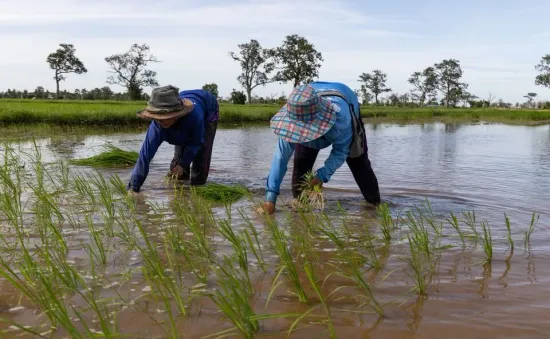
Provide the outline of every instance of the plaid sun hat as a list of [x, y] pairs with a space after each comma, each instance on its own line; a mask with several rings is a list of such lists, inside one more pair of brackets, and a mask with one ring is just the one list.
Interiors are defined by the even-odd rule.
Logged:
[[318, 138], [325, 134], [335, 124], [336, 118], [336, 113], [339, 112], [340, 108], [326, 99], [318, 95], [315, 89], [309, 85], [302, 85], [295, 88], [288, 97], [287, 102], [270, 121], [271, 128], [276, 135], [289, 142], [294, 143], [301, 143], [310, 141]]

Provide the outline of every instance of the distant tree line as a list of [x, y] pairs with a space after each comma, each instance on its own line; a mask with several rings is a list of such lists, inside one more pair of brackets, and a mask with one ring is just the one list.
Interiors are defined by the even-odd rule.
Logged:
[[[237, 45], [238, 52], [230, 51], [228, 56], [240, 65], [242, 71], [236, 79], [243, 91], [233, 89], [227, 98], [220, 97], [217, 84], [213, 83], [205, 84], [202, 88], [213, 93], [220, 101], [238, 104], [279, 104], [284, 102], [286, 98], [284, 94], [259, 97], [252, 93], [256, 88], [271, 83], [292, 83], [294, 87], [317, 79], [323, 58], [322, 54], [304, 37], [295, 34], [287, 35], [280, 46], [272, 48], [265, 48], [256, 40]], [[455, 59], [445, 59], [409, 76], [408, 82], [412, 87], [409, 93], [394, 93], [386, 84], [388, 75], [378, 68], [368, 73], [361, 73], [357, 80], [360, 84], [356, 92], [364, 105], [413, 107], [434, 106], [454, 107], [467, 105], [471, 107], [532, 108], [550, 108], [550, 102], [536, 102], [537, 93], [529, 93], [524, 96], [526, 102], [513, 104], [501, 100], [495, 101], [491, 93], [485, 100], [467, 91], [469, 85], [462, 81], [463, 71], [459, 61]], [[126, 52], [105, 57], [105, 61], [109, 66], [109, 75], [106, 80], [106, 84], [123, 86], [127, 91], [120, 93], [115, 93], [107, 86], [90, 90], [80, 89], [70, 92], [60, 89], [60, 83], [65, 80], [69, 74], [81, 74], [88, 73], [86, 67], [76, 55], [76, 50], [72, 44], [61, 43], [58, 49], [47, 56], [46, 60], [53, 72], [57, 90], [52, 94], [40, 86], [33, 91], [9, 89], [5, 92], [0, 92], [0, 98], [20, 98], [90, 100], [148, 100], [148, 94], [143, 92], [143, 88], [159, 86], [155, 72], [147, 68], [147, 64], [160, 62], [150, 51], [149, 45], [132, 44]], [[550, 54], [546, 54], [535, 67], [538, 74], [535, 79], [536, 85], [550, 88]]]

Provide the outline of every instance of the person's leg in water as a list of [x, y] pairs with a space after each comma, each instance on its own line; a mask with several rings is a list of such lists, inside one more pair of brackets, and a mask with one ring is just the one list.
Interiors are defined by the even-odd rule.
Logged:
[[311, 171], [318, 155], [319, 150], [304, 146], [298, 143], [295, 148], [294, 155], [293, 169], [292, 180], [292, 192], [294, 199], [298, 198], [301, 193], [300, 187], [304, 179], [305, 174], [310, 171]]
[[211, 122], [207, 122], [205, 128], [204, 144], [200, 149], [192, 163], [191, 169], [190, 180], [190, 185], [204, 185], [208, 178], [211, 161], [211, 159], [218, 121]]
[[364, 153], [360, 156], [356, 158], [347, 158], [346, 161], [350, 169], [357, 184], [358, 185], [365, 200], [371, 204], [378, 205], [381, 201], [378, 182], [377, 178], [372, 168], [371, 163], [368, 157], [368, 148], [365, 136], [365, 144]]

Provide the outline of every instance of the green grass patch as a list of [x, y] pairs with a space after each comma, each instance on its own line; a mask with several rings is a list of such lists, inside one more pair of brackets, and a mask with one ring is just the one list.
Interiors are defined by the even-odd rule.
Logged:
[[243, 185], [227, 185], [211, 182], [213, 183], [208, 183], [203, 186], [198, 186], [193, 188], [196, 194], [201, 197], [211, 201], [218, 202], [234, 202], [249, 194], [248, 189]]
[[111, 144], [107, 144], [102, 147], [106, 150], [96, 155], [91, 157], [80, 159], [74, 159], [70, 160], [70, 163], [76, 165], [99, 167], [121, 167], [134, 165], [137, 162], [139, 155], [136, 151], [129, 151], [121, 149]]
[[[136, 117], [136, 112], [144, 108], [147, 103], [139, 101], [113, 101], [45, 100], [1, 99], [0, 104], [0, 125], [35, 124], [102, 126], [112, 125], [116, 126], [147, 125], [149, 121]], [[510, 122], [537, 122], [550, 120], [550, 110], [526, 109], [468, 108], [431, 108], [383, 107], [361, 106], [362, 118], [396, 121], [416, 121], [428, 119], [439, 119], [480, 120]], [[220, 103], [220, 122], [267, 122], [282, 106], [267, 104], [239, 105]]]

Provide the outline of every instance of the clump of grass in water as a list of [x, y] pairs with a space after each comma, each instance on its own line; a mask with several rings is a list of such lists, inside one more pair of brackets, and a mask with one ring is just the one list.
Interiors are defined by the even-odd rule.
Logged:
[[211, 201], [220, 202], [234, 202], [249, 194], [248, 190], [245, 186], [241, 184], [237, 185], [225, 185], [217, 183], [209, 183], [203, 186], [193, 187], [194, 192], [199, 196]]
[[300, 186], [301, 193], [297, 199], [300, 207], [305, 208], [324, 209], [324, 196], [322, 191], [322, 187], [319, 185], [312, 186], [311, 182], [315, 177], [314, 171], [310, 171], [305, 174]]
[[103, 146], [104, 151], [94, 156], [86, 158], [80, 159], [74, 159], [70, 160], [70, 164], [78, 165], [98, 167], [110, 167], [129, 166], [134, 165], [137, 161], [139, 157], [138, 153], [134, 151], [127, 151], [119, 148], [111, 144], [107, 144]]

